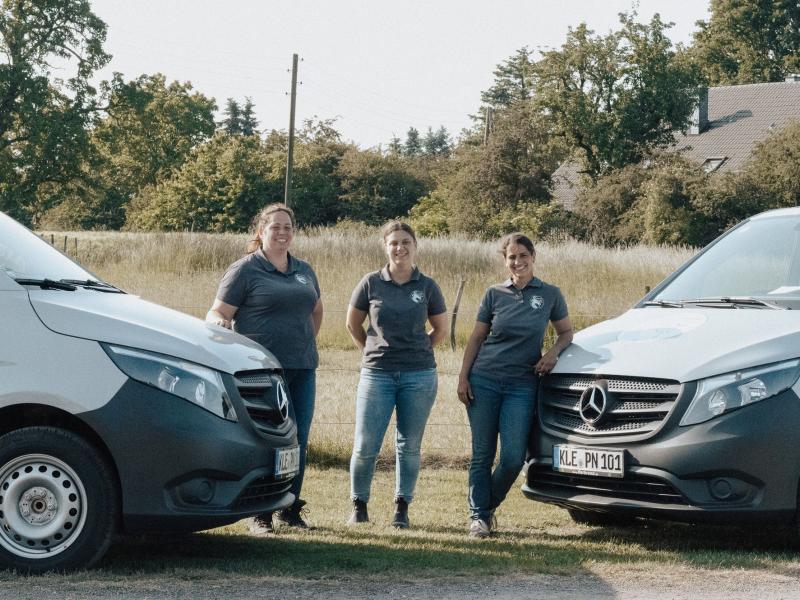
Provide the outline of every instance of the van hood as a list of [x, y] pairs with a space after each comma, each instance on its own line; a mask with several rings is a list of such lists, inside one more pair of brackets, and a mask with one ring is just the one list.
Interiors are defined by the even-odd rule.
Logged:
[[76, 291], [40, 290], [29, 290], [30, 301], [36, 313], [45, 326], [57, 333], [161, 353], [203, 365], [230, 374], [244, 370], [281, 368], [278, 361], [260, 345], [241, 335], [177, 311], [149, 302], [128, 294], [106, 293], [79, 287]]
[[581, 373], [669, 379], [685, 382], [800, 356], [800, 311], [716, 308], [674, 308], [647, 307], [629, 310], [619, 317], [596, 324], [577, 333], [572, 344], [563, 351], [553, 373]]

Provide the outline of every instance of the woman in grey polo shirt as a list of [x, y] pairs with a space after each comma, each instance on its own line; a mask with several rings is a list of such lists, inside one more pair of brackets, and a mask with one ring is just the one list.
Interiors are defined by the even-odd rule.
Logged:
[[[413, 229], [405, 223], [394, 221], [384, 226], [382, 233], [388, 264], [380, 270], [365, 275], [353, 292], [347, 314], [347, 328], [354, 342], [363, 352], [362, 369], [357, 391], [354, 447], [350, 465], [352, 510], [348, 524], [368, 522], [367, 504], [369, 500], [376, 459], [392, 414], [396, 411], [396, 462], [395, 513], [392, 524], [399, 529], [408, 527], [408, 505], [412, 500], [420, 466], [420, 447], [426, 423], [436, 396], [437, 382], [433, 347], [445, 337], [447, 329], [446, 306], [438, 284], [418, 270], [414, 263], [417, 245]], [[369, 324], [366, 332], [363, 325], [368, 316]], [[426, 332], [426, 323], [431, 325], [431, 332]]]
[[[323, 310], [317, 277], [310, 265], [288, 253], [295, 231], [294, 212], [284, 204], [276, 203], [265, 207], [255, 219], [255, 238], [247, 248], [247, 254], [229, 267], [221, 282], [214, 302], [206, 317], [207, 321], [239, 332], [264, 346], [274, 354], [281, 364], [294, 410], [300, 451], [300, 469], [289, 490], [297, 497], [295, 503], [278, 514], [286, 525], [306, 528], [300, 511], [305, 503], [300, 497], [303, 479], [307, 444], [314, 410], [318, 357], [316, 338], [321, 325]], [[272, 532], [272, 513], [266, 513], [255, 519], [252, 529], [256, 533]]]
[[[469, 505], [472, 519], [468, 535], [480, 538], [489, 536], [495, 523], [494, 512], [506, 496], [522, 467], [534, 415], [537, 377], [548, 372], [554, 367], [560, 352], [572, 342], [572, 328], [563, 296], [558, 288], [543, 282], [534, 276], [533, 267], [536, 255], [530, 238], [516, 232], [501, 239], [500, 250], [510, 277], [505, 282], [489, 287], [480, 306], [475, 326], [466, 347], [458, 384], [458, 398], [466, 406], [472, 434], [472, 456], [469, 472]], [[541, 349], [548, 322], [553, 322], [557, 337], [553, 347], [542, 357]], [[499, 464], [492, 472], [499, 436], [501, 448]]]

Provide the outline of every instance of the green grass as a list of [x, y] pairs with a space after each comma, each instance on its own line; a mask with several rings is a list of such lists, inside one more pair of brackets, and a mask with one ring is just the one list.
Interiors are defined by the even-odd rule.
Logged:
[[[372, 523], [351, 528], [343, 525], [350, 511], [348, 473], [342, 469], [308, 469], [304, 490], [309, 509], [308, 519], [316, 528], [310, 531], [279, 529], [275, 535], [263, 538], [250, 535], [244, 522], [208, 532], [181, 536], [139, 536], [120, 539], [95, 570], [76, 574], [49, 576], [54, 585], [91, 584], [138, 583], [181, 580], [217, 581], [220, 577], [252, 581], [266, 577], [326, 580], [410, 580], [497, 575], [572, 574], [590, 570], [669, 573], [687, 569], [750, 569], [778, 574], [797, 570], [798, 562], [789, 540], [763, 528], [749, 532], [728, 528], [681, 525], [651, 522], [630, 528], [592, 528], [573, 524], [564, 510], [524, 499], [516, 485], [498, 512], [500, 531], [488, 540], [467, 539], [466, 470], [423, 468], [410, 514], [413, 529], [398, 532], [389, 526], [392, 513], [393, 473], [377, 472], [369, 507]], [[12, 574], [0, 573], [0, 581], [15, 578]]]

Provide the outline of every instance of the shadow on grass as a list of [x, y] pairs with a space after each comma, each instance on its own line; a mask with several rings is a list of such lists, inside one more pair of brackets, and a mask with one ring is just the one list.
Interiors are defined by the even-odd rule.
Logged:
[[401, 580], [425, 578], [539, 573], [566, 574], [585, 573], [584, 565], [588, 563], [646, 564], [658, 561], [699, 568], [745, 568], [797, 575], [800, 569], [792, 564], [797, 557], [791, 537], [766, 530], [745, 532], [741, 529], [646, 522], [635, 528], [568, 528], [522, 534], [518, 532], [499, 532], [489, 540], [468, 540], [462, 529], [434, 527], [409, 533], [388, 532], [383, 529], [346, 530], [321, 528], [310, 532], [282, 534], [262, 538], [220, 533], [194, 534], [178, 537], [158, 536], [130, 537], [119, 540], [99, 566], [109, 574], [170, 574], [190, 578], [207, 576], [208, 571], [248, 576], [275, 576], [305, 579], [330, 579], [345, 580], [373, 577]]

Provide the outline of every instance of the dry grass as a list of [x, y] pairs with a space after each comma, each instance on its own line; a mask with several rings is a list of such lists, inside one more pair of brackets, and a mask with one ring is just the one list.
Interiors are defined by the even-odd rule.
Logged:
[[[326, 314], [320, 336], [321, 357], [317, 407], [311, 439], [311, 463], [328, 466], [346, 464], [352, 445], [355, 391], [360, 361], [342, 324], [351, 291], [364, 273], [381, 267], [385, 260], [376, 229], [352, 225], [343, 227], [323, 228], [300, 233], [293, 243], [294, 254], [311, 262], [320, 280]], [[77, 237], [77, 259], [101, 277], [136, 295], [202, 318], [215, 297], [217, 285], [227, 266], [239, 257], [249, 236], [232, 234], [83, 232], [54, 234], [56, 246], [61, 248], [67, 235], [67, 253], [74, 254]], [[537, 276], [560, 287], [567, 300], [572, 318], [578, 328], [621, 313], [643, 295], [646, 286], [652, 286], [692, 254], [689, 249], [660, 247], [603, 248], [573, 241], [554, 244], [541, 243], [537, 248]], [[421, 269], [438, 281], [451, 309], [461, 277], [466, 281], [456, 329], [459, 347], [470, 333], [485, 287], [506, 277], [495, 244], [456, 238], [420, 239], [418, 259]], [[440, 378], [439, 396], [430, 419], [422, 449], [426, 465], [464, 465], [469, 454], [469, 430], [462, 405], [456, 399], [455, 386], [461, 358], [460, 346], [454, 353], [447, 344], [437, 352]], [[393, 436], [387, 435], [380, 462], [384, 466], [392, 464]]]

